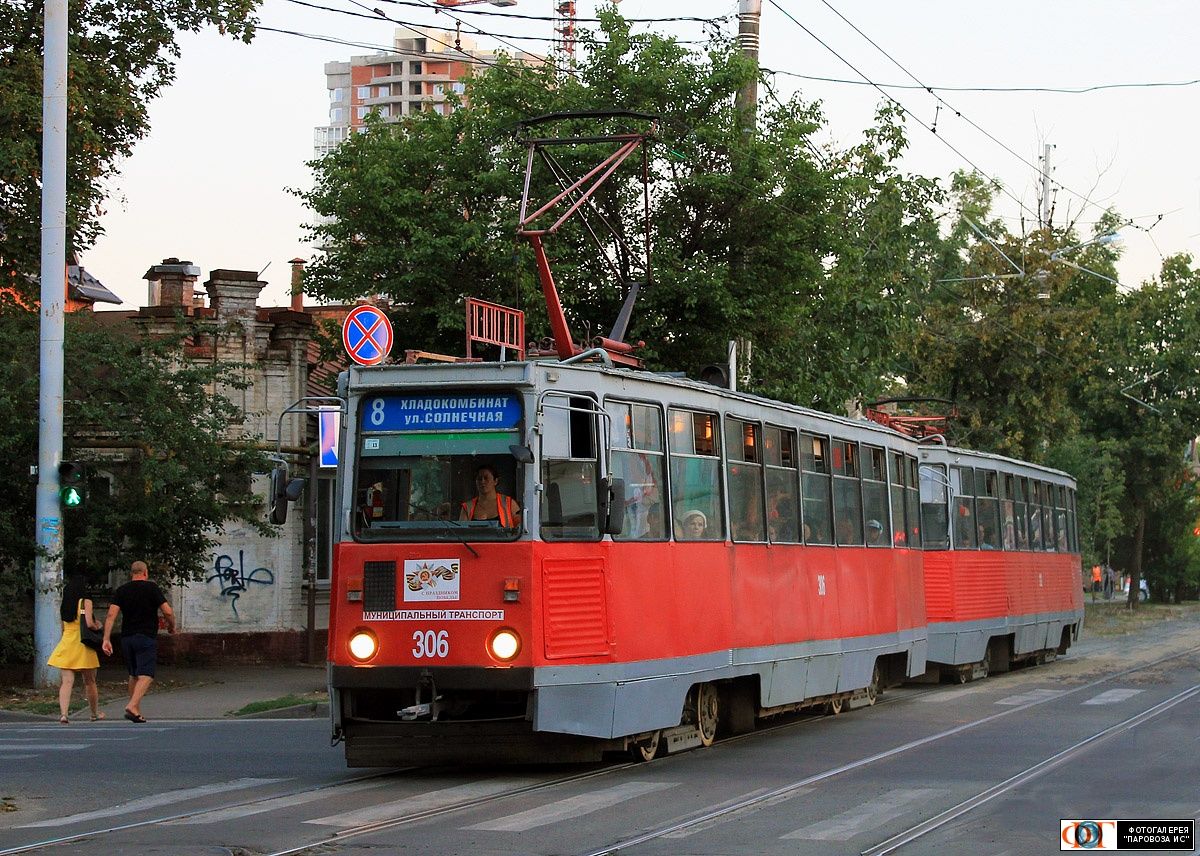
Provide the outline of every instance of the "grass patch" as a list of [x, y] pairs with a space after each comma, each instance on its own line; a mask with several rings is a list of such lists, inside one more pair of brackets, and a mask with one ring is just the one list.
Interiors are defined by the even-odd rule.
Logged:
[[303, 705], [310, 705], [325, 701], [325, 693], [313, 693], [305, 695], [299, 695], [291, 694], [273, 699], [253, 702], [248, 704], [237, 710], [231, 712], [233, 716], [241, 716]]
[[1186, 602], [1182, 604], [1163, 604], [1148, 602], [1140, 603], [1132, 610], [1123, 600], [1092, 602], [1088, 599], [1085, 603], [1084, 635], [1092, 637], [1121, 636], [1137, 632], [1157, 623], [1193, 616], [1200, 615], [1200, 602]]

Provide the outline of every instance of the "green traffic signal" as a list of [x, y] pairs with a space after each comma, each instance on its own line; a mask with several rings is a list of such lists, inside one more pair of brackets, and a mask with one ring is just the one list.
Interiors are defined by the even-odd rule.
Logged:
[[86, 475], [83, 463], [67, 461], [59, 464], [60, 488], [59, 494], [61, 503], [64, 508], [77, 508], [83, 504], [86, 498]]

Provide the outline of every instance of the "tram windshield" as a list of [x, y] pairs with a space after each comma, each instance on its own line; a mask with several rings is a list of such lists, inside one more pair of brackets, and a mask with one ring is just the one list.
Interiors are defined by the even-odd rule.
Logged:
[[513, 454], [520, 449], [521, 404], [516, 394], [454, 395], [387, 395], [363, 399], [356, 464], [353, 528], [356, 537], [367, 540], [408, 541], [453, 540], [511, 540], [521, 533], [524, 468]]

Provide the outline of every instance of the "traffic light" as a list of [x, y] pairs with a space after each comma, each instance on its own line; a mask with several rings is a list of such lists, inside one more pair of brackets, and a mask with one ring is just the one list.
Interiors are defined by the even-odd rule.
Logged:
[[272, 469], [270, 476], [269, 501], [269, 522], [278, 526], [286, 523], [289, 503], [298, 499], [305, 483], [304, 479], [289, 479], [286, 465], [279, 465]]
[[73, 461], [65, 461], [59, 464], [60, 501], [63, 508], [69, 509], [81, 507], [87, 499], [87, 482], [84, 464]]

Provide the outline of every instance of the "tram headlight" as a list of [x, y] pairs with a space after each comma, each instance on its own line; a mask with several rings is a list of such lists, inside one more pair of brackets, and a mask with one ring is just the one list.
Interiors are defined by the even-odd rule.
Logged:
[[498, 660], [507, 662], [515, 658], [520, 651], [521, 646], [520, 637], [514, 630], [507, 628], [501, 628], [493, 633], [488, 644], [489, 653]]
[[375, 655], [378, 649], [378, 641], [374, 633], [365, 629], [360, 629], [352, 634], [349, 640], [348, 646], [351, 656], [358, 661], [367, 661]]

